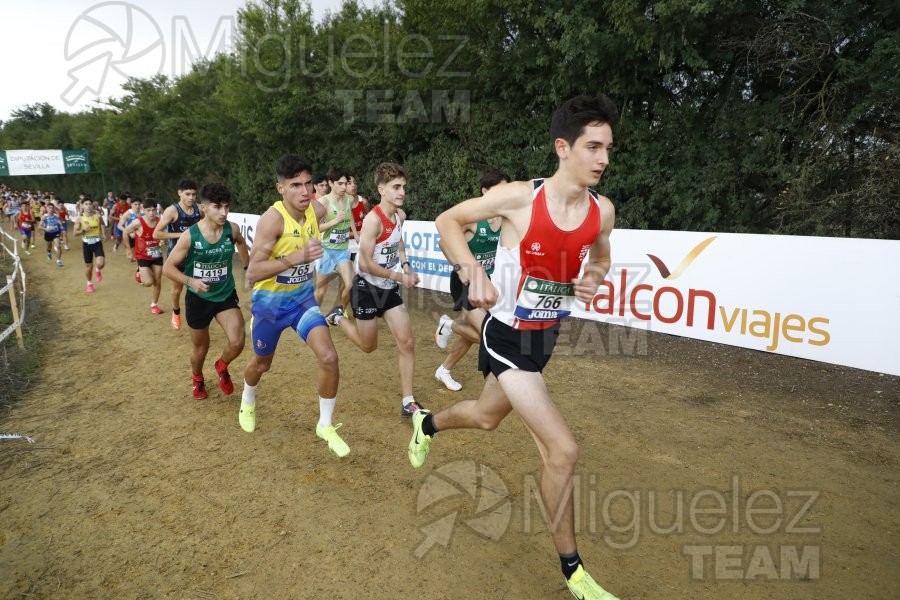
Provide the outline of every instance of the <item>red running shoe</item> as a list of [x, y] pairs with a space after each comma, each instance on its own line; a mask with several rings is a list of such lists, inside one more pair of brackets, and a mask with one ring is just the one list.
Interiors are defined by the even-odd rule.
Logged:
[[199, 400], [206, 399], [208, 395], [206, 390], [205, 385], [204, 379], [202, 375], [192, 375], [193, 398]]
[[218, 359], [215, 364], [215, 369], [218, 375], [219, 381], [219, 387], [224, 394], [229, 395], [234, 392], [234, 387], [229, 373], [227, 369], [227, 365], [220, 359]]
[[103, 278], [101, 270], [97, 269], [95, 278], [97, 283], [101, 283]]

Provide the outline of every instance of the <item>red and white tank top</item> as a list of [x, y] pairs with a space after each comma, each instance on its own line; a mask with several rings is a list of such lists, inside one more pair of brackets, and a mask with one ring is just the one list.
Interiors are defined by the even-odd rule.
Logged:
[[148, 225], [142, 216], [138, 218], [141, 224], [141, 234], [135, 237], [135, 258], [139, 260], [154, 260], [158, 258], [162, 258], [163, 252], [162, 241], [153, 238], [153, 234], [154, 228]]
[[498, 245], [495, 266], [491, 279], [499, 294], [498, 302], [490, 311], [492, 316], [511, 327], [521, 330], [536, 330], [549, 328], [571, 313], [575, 299], [573, 279], [579, 275], [583, 261], [600, 232], [601, 222], [599, 199], [588, 189], [590, 203], [587, 216], [575, 230], [561, 230], [552, 220], [548, 211], [543, 179], [534, 180], [534, 188], [531, 220], [527, 231], [517, 247], [508, 248]]
[[358, 233], [362, 231], [362, 224], [366, 214], [366, 210], [363, 197], [359, 197], [355, 206], [351, 208], [351, 215]]
[[[372, 210], [381, 220], [383, 230], [376, 240], [373, 255], [374, 261], [383, 268], [389, 270], [395, 270], [399, 263], [399, 251], [402, 238], [401, 223], [399, 214], [395, 213], [394, 220], [388, 219], [384, 214], [379, 204]], [[385, 289], [394, 288], [398, 283], [393, 280], [375, 276], [359, 269], [359, 256], [358, 254], [356, 269], [360, 276], [374, 286]]]

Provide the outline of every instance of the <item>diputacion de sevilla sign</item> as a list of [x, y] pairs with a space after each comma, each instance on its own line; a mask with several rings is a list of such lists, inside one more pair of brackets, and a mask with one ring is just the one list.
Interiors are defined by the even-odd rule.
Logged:
[[0, 176], [54, 175], [65, 174], [88, 173], [90, 169], [90, 155], [87, 149], [68, 150], [52, 149], [39, 150], [22, 149], [18, 150], [0, 150]]

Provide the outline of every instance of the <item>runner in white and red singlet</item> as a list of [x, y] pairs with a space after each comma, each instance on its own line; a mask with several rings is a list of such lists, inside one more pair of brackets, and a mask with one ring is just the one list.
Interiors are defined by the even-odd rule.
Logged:
[[340, 327], [351, 341], [367, 354], [374, 351], [378, 344], [378, 328], [376, 317], [384, 318], [396, 342], [399, 364], [399, 375], [402, 399], [401, 416], [409, 417], [422, 408], [413, 396], [413, 380], [415, 365], [415, 346], [410, 317], [400, 293], [400, 287], [411, 288], [419, 284], [419, 278], [408, 263], [402, 236], [402, 224], [406, 217], [401, 208], [405, 199], [406, 173], [400, 165], [393, 163], [381, 163], [375, 170], [375, 182], [382, 201], [364, 219], [356, 268], [357, 274], [352, 281], [351, 300], [355, 322], [343, 317], [343, 307], [337, 306], [326, 317], [327, 324]]
[[[473, 306], [490, 309], [482, 327], [479, 366], [486, 379], [479, 399], [463, 401], [433, 415], [425, 409], [413, 415], [413, 434], [408, 446], [408, 458], [415, 469], [423, 465], [435, 433], [443, 430], [469, 428], [493, 430], [514, 408], [533, 437], [543, 462], [541, 493], [548, 514], [555, 515], [550, 530], [568, 588], [577, 599], [610, 600], [616, 598], [602, 589], [584, 569], [576, 544], [572, 488], [578, 450], [575, 436], [548, 391], [542, 375], [558, 337], [560, 319], [569, 315], [575, 301], [590, 303], [611, 266], [609, 238], [616, 214], [610, 200], [587, 189], [598, 183], [608, 165], [613, 128], [618, 120], [617, 108], [606, 96], [578, 96], [563, 103], [553, 115], [550, 131], [560, 166], [551, 178], [495, 186], [482, 197], [465, 201], [444, 212], [435, 220], [444, 251], [463, 283], [469, 286], [468, 298]], [[501, 234], [493, 274], [489, 279], [468, 246], [463, 233], [467, 224], [501, 216]]]

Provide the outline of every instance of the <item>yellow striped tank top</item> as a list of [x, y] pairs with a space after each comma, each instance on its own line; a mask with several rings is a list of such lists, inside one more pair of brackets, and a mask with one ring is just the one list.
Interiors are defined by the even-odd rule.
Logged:
[[[254, 315], [275, 319], [292, 312], [313, 294], [315, 281], [315, 260], [286, 269], [267, 279], [256, 282], [253, 287], [252, 302]], [[271, 251], [270, 258], [286, 256], [303, 247], [309, 239], [321, 237], [314, 207], [311, 202], [305, 212], [305, 221], [302, 225], [293, 219], [285, 208], [281, 200], [272, 205], [281, 214], [283, 221], [283, 229], [282, 234]]]
[[82, 232], [82, 240], [84, 244], [93, 244], [101, 241], [101, 221], [100, 216], [95, 213], [90, 215], [85, 214], [80, 216]]

